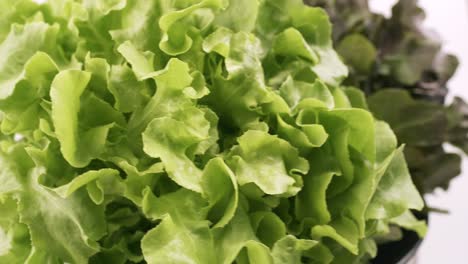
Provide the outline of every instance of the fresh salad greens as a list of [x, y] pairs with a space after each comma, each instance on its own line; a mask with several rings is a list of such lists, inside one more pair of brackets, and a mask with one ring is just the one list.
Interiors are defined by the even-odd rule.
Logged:
[[309, 5], [325, 7], [332, 20], [335, 45], [338, 52], [349, 67], [350, 74], [343, 84], [359, 87], [369, 96], [369, 107], [376, 117], [389, 123], [396, 134], [399, 141], [406, 144], [405, 154], [414, 181], [422, 193], [428, 193], [439, 187], [447, 189], [451, 179], [461, 173], [461, 155], [444, 151], [443, 144], [451, 143], [468, 154], [468, 105], [460, 98], [456, 98], [450, 106], [444, 106], [445, 98], [448, 92], [447, 83], [455, 73], [459, 63], [456, 56], [442, 52], [442, 44], [436, 33], [422, 25], [426, 14], [419, 6], [417, 0], [401, 0], [393, 7], [391, 17], [387, 18], [380, 14], [372, 12], [369, 8], [368, 0], [305, 0]]
[[0, 109], [1, 113], [0, 162], [0, 263], [192, 263], [196, 264], [243, 263], [261, 264], [312, 263], [365, 263], [376, 254], [376, 241], [398, 226], [425, 234], [425, 224], [414, 217], [410, 210], [423, 208], [423, 202], [411, 180], [401, 147], [388, 124], [376, 120], [368, 110], [364, 94], [357, 89], [339, 87], [349, 72], [332, 47], [332, 28], [325, 10], [305, 6], [301, 0], [157, 0], [140, 1], [112, 0], [50, 0], [42, 6], [26, 0], [2, 0], [0, 4]]

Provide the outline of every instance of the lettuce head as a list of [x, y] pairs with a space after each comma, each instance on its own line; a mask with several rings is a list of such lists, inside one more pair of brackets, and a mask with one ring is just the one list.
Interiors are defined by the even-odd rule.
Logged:
[[41, 5], [26, 0], [2, 0], [0, 26], [0, 263], [190, 263], [194, 264], [243, 263], [267, 264], [300, 263], [364, 263], [376, 255], [376, 241], [399, 226], [425, 234], [425, 225], [414, 217], [410, 211], [423, 208], [423, 202], [411, 180], [401, 147], [388, 124], [376, 120], [368, 110], [365, 98], [359, 90], [339, 86], [349, 72], [333, 48], [331, 24], [325, 10], [306, 6], [299, 0], [154, 0], [142, 1], [120, 0], [51, 0]]

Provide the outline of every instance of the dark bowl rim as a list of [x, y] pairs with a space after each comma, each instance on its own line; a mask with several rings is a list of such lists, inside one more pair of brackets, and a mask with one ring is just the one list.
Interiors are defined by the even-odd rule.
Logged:
[[[414, 258], [424, 239], [419, 237], [417, 233], [413, 232], [414, 231], [403, 230], [403, 236], [401, 240], [387, 243], [380, 245], [379, 244], [377, 257], [370, 262], [376, 264], [405, 264]], [[425, 220], [428, 224], [428, 214], [422, 214], [420, 213], [415, 215], [420, 219]]]

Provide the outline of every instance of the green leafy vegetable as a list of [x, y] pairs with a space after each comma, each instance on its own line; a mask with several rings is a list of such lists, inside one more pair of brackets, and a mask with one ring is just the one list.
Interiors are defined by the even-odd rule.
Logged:
[[[411, 180], [402, 151], [390, 127], [372, 116], [367, 107], [394, 126], [392, 119], [377, 98], [367, 104], [360, 90], [340, 86], [349, 71], [333, 48], [331, 24], [324, 10], [305, 6], [300, 0], [236, 1], [232, 0], [66, 1], [51, 0], [44, 4], [9, 0], [0, 4], [5, 13], [0, 19], [0, 165], [0, 263], [191, 263], [196, 264], [243, 263], [364, 263], [376, 254], [376, 241], [395, 225], [424, 234], [425, 224], [417, 220], [410, 211], [422, 209], [422, 201]], [[407, 117], [407, 124], [395, 128], [397, 135], [415, 138], [407, 129], [424, 129], [427, 124], [415, 122], [416, 117], [427, 114], [423, 111]], [[371, 55], [360, 70], [368, 71], [374, 60]], [[344, 59], [349, 63], [357, 60], [358, 54], [351, 54]], [[369, 47], [364, 45], [359, 52], [365, 53]], [[354, 44], [362, 39], [349, 39]]]

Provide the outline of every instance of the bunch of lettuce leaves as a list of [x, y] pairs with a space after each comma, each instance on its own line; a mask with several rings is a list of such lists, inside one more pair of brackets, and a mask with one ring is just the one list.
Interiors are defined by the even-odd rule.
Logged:
[[391, 16], [387, 18], [380, 14], [372, 12], [369, 8], [368, 0], [336, 0], [332, 1], [316, 0], [304, 0], [308, 5], [325, 7], [334, 25], [334, 37], [336, 49], [350, 68], [350, 74], [343, 84], [358, 87], [367, 94], [370, 108], [376, 117], [389, 123], [397, 135], [399, 142], [407, 144], [405, 152], [413, 179], [422, 193], [431, 193], [437, 186], [447, 190], [450, 180], [461, 173], [461, 156], [444, 150], [443, 144], [449, 143], [468, 153], [468, 105], [460, 98], [455, 98], [451, 106], [444, 106], [447, 93], [447, 83], [455, 73], [459, 63], [456, 56], [442, 52], [442, 44], [436, 33], [422, 25], [425, 18], [424, 10], [419, 7], [417, 0], [399, 0], [393, 8]]
[[340, 87], [349, 72], [332, 47], [332, 27], [324, 9], [305, 6], [301, 0], [153, 0], [141, 1], [111, 0], [51, 0], [41, 5], [25, 0], [2, 0], [0, 4], [0, 112], [0, 263], [192, 263], [199, 264], [240, 263], [264, 264], [311, 263], [365, 263], [376, 254], [376, 243], [398, 227], [416, 231], [423, 236], [426, 228], [410, 211], [422, 209], [423, 202], [410, 177], [403, 151], [389, 125], [375, 119], [368, 110], [364, 94], [357, 89]]

